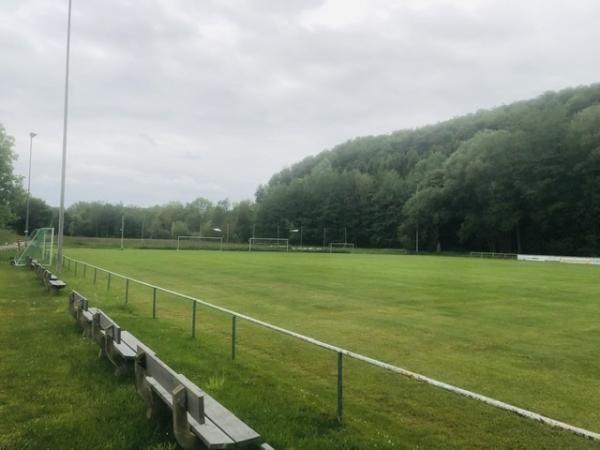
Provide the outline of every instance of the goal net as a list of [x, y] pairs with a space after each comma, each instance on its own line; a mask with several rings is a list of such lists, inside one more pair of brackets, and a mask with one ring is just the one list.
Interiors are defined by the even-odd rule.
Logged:
[[356, 246], [352, 243], [342, 242], [330, 242], [329, 247], [329, 252], [332, 253], [336, 252], [337, 253], [349, 253], [353, 251], [355, 247]]
[[25, 266], [29, 257], [38, 261], [40, 264], [48, 266], [52, 264], [53, 253], [54, 249], [54, 228], [40, 228], [34, 232], [30, 239], [26, 243], [22, 251], [14, 258], [14, 265], [19, 266]]
[[259, 250], [268, 251], [289, 251], [289, 239], [279, 238], [253, 238], [255, 237], [249, 239], [249, 251], [261, 251]]
[[213, 237], [191, 236], [177, 236], [177, 250], [223, 250], [223, 237]]

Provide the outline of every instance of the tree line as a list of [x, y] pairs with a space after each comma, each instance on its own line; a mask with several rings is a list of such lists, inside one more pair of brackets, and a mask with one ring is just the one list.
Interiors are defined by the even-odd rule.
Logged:
[[[146, 208], [95, 202], [79, 202], [68, 208], [65, 217], [65, 233], [78, 236], [113, 237], [120, 235], [121, 217], [125, 217], [125, 238], [170, 238], [187, 234], [214, 236], [217, 227], [232, 241], [246, 242], [249, 237], [293, 237], [297, 242], [299, 229], [306, 245], [322, 245], [331, 242], [350, 242], [362, 247], [397, 247], [409, 249], [463, 251], [468, 250], [568, 254], [600, 254], [600, 84], [547, 93], [537, 98], [471, 114], [434, 125], [382, 135], [356, 138], [303, 160], [275, 174], [267, 184], [259, 186], [255, 200], [230, 204], [227, 200], [214, 203], [201, 197], [187, 204], [176, 202]], [[25, 220], [25, 195], [22, 180], [12, 172], [14, 142], [0, 125], [0, 227], [11, 227], [22, 233]], [[56, 225], [58, 212], [39, 199], [31, 198], [31, 228]]]
[[282, 221], [311, 227], [344, 226], [353, 231], [349, 240], [360, 246], [417, 248], [417, 234], [419, 247], [426, 250], [469, 250], [569, 254], [600, 254], [600, 84], [548, 93], [537, 98], [483, 111], [414, 130], [403, 130], [386, 135], [357, 138], [304, 160], [274, 175], [268, 184], [259, 188], [256, 199], [258, 220], [273, 223]]

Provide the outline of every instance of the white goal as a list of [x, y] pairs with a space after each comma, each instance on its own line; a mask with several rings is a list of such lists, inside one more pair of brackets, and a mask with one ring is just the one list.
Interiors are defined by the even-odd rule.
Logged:
[[289, 251], [289, 239], [281, 238], [257, 238], [253, 237], [249, 239], [249, 251], [257, 251], [261, 250], [268, 251]]
[[23, 266], [27, 264], [28, 257], [35, 259], [41, 264], [49, 267], [53, 263], [54, 247], [54, 228], [41, 228], [36, 230], [30, 238], [21, 252], [13, 260], [12, 264], [18, 266]]
[[518, 255], [513, 253], [488, 252], [470, 252], [470, 256], [472, 257], [489, 258], [512, 259], [517, 259]]
[[342, 242], [330, 242], [329, 247], [329, 251], [330, 253], [339, 252], [343, 252], [348, 253], [353, 251], [355, 247], [356, 246], [352, 243]]
[[192, 236], [177, 236], [177, 251], [182, 250], [223, 250], [223, 237], [214, 237]]

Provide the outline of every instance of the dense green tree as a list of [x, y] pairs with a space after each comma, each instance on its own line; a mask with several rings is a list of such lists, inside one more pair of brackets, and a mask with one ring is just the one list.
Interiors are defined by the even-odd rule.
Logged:
[[[388, 135], [357, 138], [304, 160], [274, 175], [257, 193], [257, 217], [263, 228], [270, 229], [281, 223], [302, 223], [315, 230], [326, 228], [349, 228], [349, 241], [366, 246], [402, 246], [413, 250], [418, 226], [420, 249], [521, 251], [530, 252], [600, 254], [600, 84], [587, 87], [547, 93], [535, 99], [479, 112], [415, 130], [403, 130]], [[309, 241], [318, 242], [318, 233], [308, 231]], [[339, 232], [325, 240], [339, 239]]]
[[[30, 200], [29, 231], [32, 232], [38, 228], [54, 226], [53, 221], [54, 213], [53, 209], [44, 200], [31, 196]], [[25, 234], [27, 199], [25, 191], [22, 194], [17, 196], [15, 208], [15, 219], [9, 224], [18, 234]]]
[[14, 146], [14, 138], [6, 134], [4, 127], [0, 123], [0, 228], [3, 228], [16, 219], [15, 213], [16, 203], [21, 190], [20, 179], [13, 172], [13, 163], [16, 158], [13, 148]]

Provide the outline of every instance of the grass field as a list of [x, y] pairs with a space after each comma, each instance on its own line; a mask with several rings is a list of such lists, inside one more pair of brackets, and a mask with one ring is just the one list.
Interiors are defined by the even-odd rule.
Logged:
[[0, 269], [0, 449], [165, 449], [174, 449], [169, 428], [164, 424], [158, 425], [145, 420], [145, 407], [139, 400], [131, 381], [117, 381], [113, 375], [113, 367], [104, 359], [97, 359], [97, 346], [88, 339], [82, 339], [80, 332], [66, 312], [66, 296], [50, 297], [30, 271], [12, 268], [8, 263], [5, 252], [0, 252], [2, 258]]
[[[600, 415], [594, 407], [600, 399], [600, 363], [595, 351], [600, 343], [599, 267], [456, 258], [401, 256], [210, 252], [141, 250], [70, 249], [68, 255], [143, 280], [189, 294], [317, 338], [597, 432]], [[191, 304], [159, 295], [156, 321], [151, 319], [151, 291], [131, 285], [129, 305], [123, 305], [123, 283], [113, 279], [109, 292], [101, 275], [93, 286], [90, 272], [84, 280], [80, 269], [78, 278], [72, 271], [64, 274], [68, 281], [160, 351], [162, 357], [182, 371], [240, 415], [279, 448], [598, 448], [597, 444], [350, 360], [345, 363], [346, 416], [343, 426], [335, 422], [335, 355], [242, 322], [238, 327], [238, 356], [235, 362], [229, 361], [229, 317], [205, 309], [199, 310], [197, 340], [189, 338]]]

